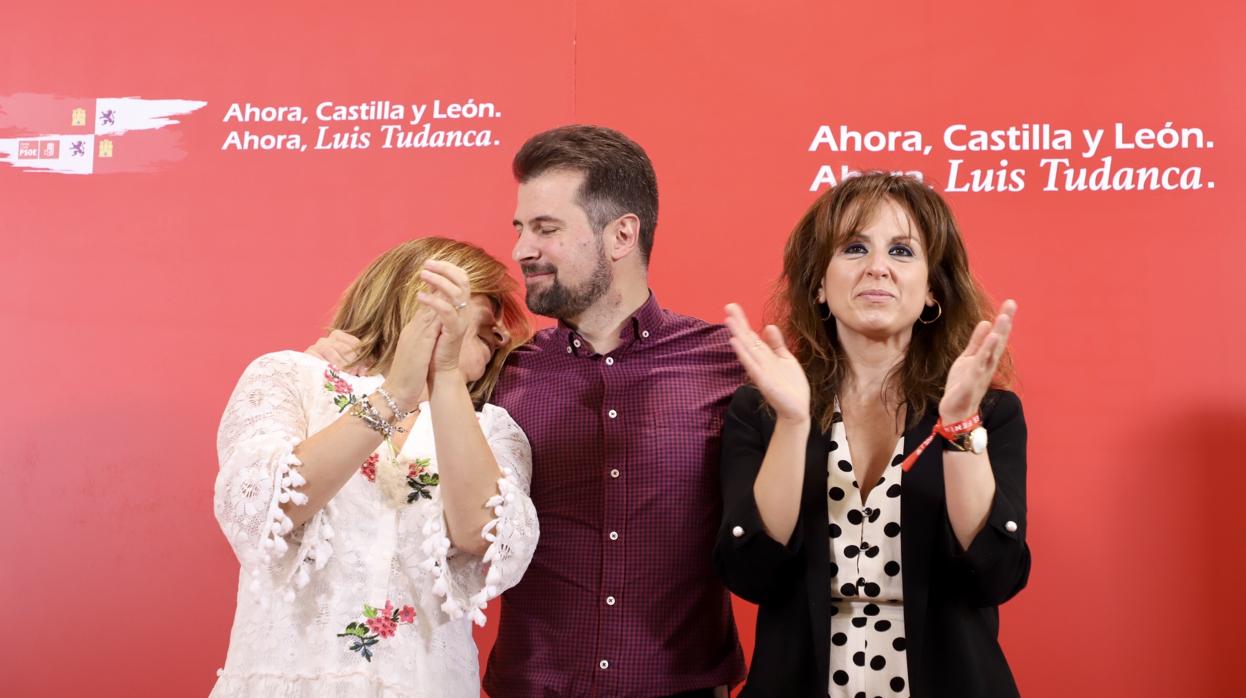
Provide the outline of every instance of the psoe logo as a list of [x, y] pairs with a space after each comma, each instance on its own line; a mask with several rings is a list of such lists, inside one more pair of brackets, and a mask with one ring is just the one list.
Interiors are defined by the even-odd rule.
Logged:
[[124, 172], [152, 172], [183, 159], [186, 154], [178, 131], [179, 119], [206, 106], [206, 101], [175, 99], [146, 99], [135, 97], [87, 99], [37, 94], [0, 95], [0, 161], [20, 170], [66, 174], [102, 174]]
[[18, 140], [18, 159], [59, 159], [60, 144], [58, 140]]

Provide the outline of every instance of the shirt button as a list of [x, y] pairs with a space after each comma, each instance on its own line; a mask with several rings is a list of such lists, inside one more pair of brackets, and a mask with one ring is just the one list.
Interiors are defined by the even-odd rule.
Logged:
[[612, 409], [608, 411], [608, 416], [612, 419], [617, 418], [618, 414], [616, 410]]
[[740, 526], [737, 525], [732, 528], [732, 534], [735, 538], [739, 538], [743, 537], [744, 533], [744, 529]]
[[605, 361], [606, 365], [611, 366], [614, 364], [614, 359], [611, 357], [606, 357]]
[[606, 597], [606, 602], [608, 606], [612, 606], [615, 605], [616, 601], [615, 597], [611, 596]]
[[609, 538], [613, 541], [617, 541], [619, 537], [619, 534], [615, 531], [611, 531], [609, 534]]
[[577, 339], [576, 339], [574, 340], [573, 341], [573, 345], [577, 348], [581, 347], [581, 341]]
[[1015, 521], [1006, 521], [1004, 528], [1011, 533], [1018, 531], [1018, 526]]
[[617, 479], [620, 475], [620, 471], [616, 468], [617, 469], [612, 469], [610, 472], [610, 476]]
[[642, 339], [643, 338], [648, 338], [650, 334], [649, 331], [645, 330], [641, 332]]
[[609, 667], [609, 663], [608, 661], [603, 659], [599, 663], [599, 668], [603, 670], [607, 669]]

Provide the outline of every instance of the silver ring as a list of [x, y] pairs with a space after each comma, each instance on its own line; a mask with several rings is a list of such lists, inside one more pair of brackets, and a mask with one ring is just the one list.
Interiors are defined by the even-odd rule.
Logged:
[[469, 302], [465, 301], [454, 306], [455, 311], [460, 311], [466, 307], [467, 307], [468, 303]]

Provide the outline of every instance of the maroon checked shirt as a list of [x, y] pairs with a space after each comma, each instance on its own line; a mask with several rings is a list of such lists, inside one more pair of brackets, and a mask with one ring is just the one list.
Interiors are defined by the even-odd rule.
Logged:
[[603, 356], [565, 324], [539, 332], [531, 343], [513, 352], [492, 398], [525, 430], [533, 451], [532, 497], [540, 523], [540, 541], [523, 581], [502, 596], [499, 634], [488, 664], [485, 687], [494, 698], [585, 696], [650, 698], [738, 682], [745, 671], [728, 595], [712, 568], [712, 551], [722, 512], [718, 476], [721, 425], [730, 397], [746, 377], [728, 344], [726, 328], [663, 310], [653, 296], [624, 324], [619, 348]]

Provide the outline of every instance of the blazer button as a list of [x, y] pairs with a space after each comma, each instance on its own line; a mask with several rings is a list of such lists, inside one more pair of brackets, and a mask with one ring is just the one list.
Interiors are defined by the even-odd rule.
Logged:
[[1015, 521], [1009, 521], [1006, 522], [1004, 526], [1007, 531], [1011, 533], [1015, 533], [1018, 529], [1018, 526]]
[[732, 531], [732, 535], [736, 538], [741, 538], [744, 534], [744, 529], [739, 525], [733, 527]]

